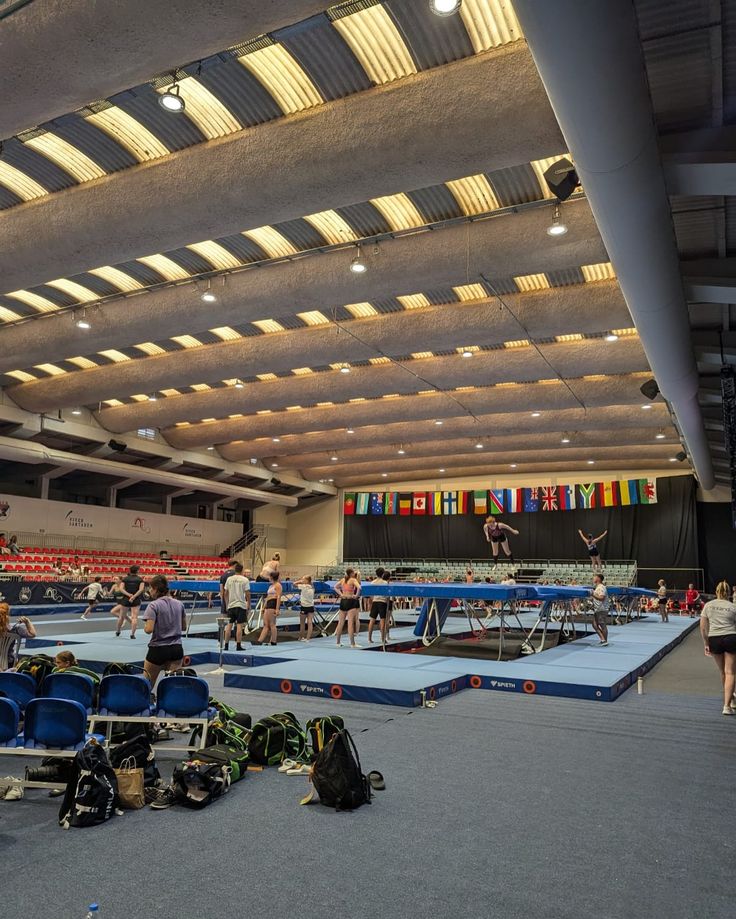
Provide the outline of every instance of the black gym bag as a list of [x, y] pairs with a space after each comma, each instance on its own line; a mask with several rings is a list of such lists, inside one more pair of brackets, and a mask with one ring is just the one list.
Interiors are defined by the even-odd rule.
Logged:
[[[109, 757], [111, 766], [117, 769], [121, 768], [126, 761], [132, 758], [134, 762], [135, 768], [144, 770], [144, 787], [154, 787], [159, 784], [161, 776], [157, 766], [153, 749], [146, 735], [142, 732], [119, 744], [111, 749]], [[139, 728], [143, 729], [143, 725], [139, 724]]]
[[175, 795], [177, 803], [193, 808], [200, 809], [206, 806], [229, 790], [231, 780], [229, 767], [214, 762], [208, 763], [195, 760], [185, 762], [175, 768], [172, 778], [171, 788]]

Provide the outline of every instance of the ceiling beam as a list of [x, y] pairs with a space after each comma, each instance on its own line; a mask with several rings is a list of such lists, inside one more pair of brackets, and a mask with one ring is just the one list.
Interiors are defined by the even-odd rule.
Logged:
[[[527, 47], [520, 41], [495, 53], [478, 55], [309, 109], [295, 117], [279, 119], [180, 151], [173, 155], [7, 210], [0, 225], [0, 276], [7, 291], [23, 288], [98, 267], [346, 205], [555, 155], [566, 149]], [[433, 127], [438, 98], [443, 100], [440, 130]]]
[[[477, 352], [470, 360], [458, 354], [419, 359], [402, 365], [394, 363], [354, 367], [349, 374], [334, 370], [245, 384], [241, 390], [234, 387], [209, 390], [103, 409], [95, 414], [99, 424], [113, 432], [125, 432], [140, 426], [164, 428], [183, 421], [200, 421], [207, 418], [220, 418], [239, 413], [283, 409], [296, 405], [305, 407], [327, 401], [344, 402], [354, 398], [374, 398], [396, 393], [406, 395], [436, 387], [443, 390], [455, 390], [459, 387], [524, 381], [554, 378], [555, 374], [573, 377], [602, 373], [615, 374], [642, 372], [649, 368], [638, 338], [633, 337], [609, 343], [602, 339], [545, 344], [539, 351], [530, 347]], [[347, 343], [345, 354], [350, 353]]]
[[132, 360], [33, 381], [12, 388], [12, 398], [31, 411], [96, 403], [112, 397], [123, 399], [138, 393], [189, 386], [195, 383], [213, 384], [230, 377], [244, 379], [262, 372], [283, 373], [307, 363], [312, 368], [346, 360], [346, 341], [351, 362], [364, 361], [381, 353], [395, 357], [418, 351], [445, 351], [471, 344], [487, 346], [528, 337], [539, 340], [572, 333], [589, 334], [630, 326], [631, 319], [616, 281], [604, 281], [503, 296], [511, 311], [502, 307], [496, 298], [459, 303], [455, 302], [340, 322], [345, 334], [333, 325], [322, 325], [251, 337]]
[[736, 258], [687, 260], [681, 263], [681, 267], [687, 300], [696, 303], [716, 303], [727, 304], [736, 303]]
[[550, 215], [548, 208], [526, 210], [468, 224], [455, 225], [383, 241], [379, 255], [371, 259], [370, 270], [360, 277], [349, 271], [350, 251], [334, 251], [230, 274], [224, 287], [218, 289], [218, 302], [204, 305], [194, 282], [109, 301], [92, 315], [92, 330], [78, 330], [69, 314], [49, 314], [2, 329], [4, 347], [0, 355], [0, 372], [45, 362], [50, 355], [87, 354], [110, 347], [112, 342], [119, 348], [209, 328], [231, 326], [258, 319], [275, 318], [311, 310], [329, 310], [334, 307], [466, 283], [481, 281], [481, 274], [491, 278], [506, 278], [608, 261], [606, 253], [586, 201], [580, 199], [567, 205], [568, 234], [551, 242], [546, 233]]
[[640, 389], [644, 374], [620, 375], [593, 379], [569, 381], [570, 390], [563, 382], [527, 384], [507, 387], [490, 387], [454, 394], [454, 399], [444, 393], [430, 392], [421, 394], [285, 412], [275, 412], [165, 429], [162, 433], [173, 448], [185, 448], [240, 439], [247, 441], [260, 437], [333, 429], [353, 425], [417, 421], [423, 419], [452, 418], [465, 414], [481, 415], [538, 410], [557, 410], [581, 407], [570, 389], [578, 395], [588, 409], [611, 405], [642, 404]]
[[230, 46], [324, 10], [325, 3], [314, 0], [219, 0], [215, 3], [202, 3], [191, 0], [140, 0], [106, 5], [102, 16], [99, 7], [84, 0], [47, 0], [43, 3], [30, 3], [2, 21], [3, 53], [0, 57], [0, 83], [3, 87], [3, 104], [0, 114], [0, 137], [6, 137], [141, 83], [158, 74], [218, 52]]
[[732, 126], [705, 129], [660, 137], [660, 148], [668, 193], [674, 196], [736, 196], [736, 128]]

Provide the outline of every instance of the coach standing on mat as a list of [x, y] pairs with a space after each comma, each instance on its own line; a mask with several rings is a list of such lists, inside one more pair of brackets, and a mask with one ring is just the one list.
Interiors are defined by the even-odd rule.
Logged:
[[246, 624], [251, 603], [251, 592], [249, 579], [243, 575], [243, 564], [235, 563], [233, 567], [233, 572], [224, 585], [224, 609], [229, 617], [229, 622], [225, 629], [225, 650], [229, 650], [229, 642], [233, 623], [236, 627], [236, 650], [242, 651], [241, 643], [244, 623]]
[[600, 646], [608, 646], [608, 627], [607, 623], [610, 603], [607, 589], [604, 583], [604, 577], [597, 572], [593, 577], [594, 588], [592, 593], [593, 607], [593, 627], [600, 639]]

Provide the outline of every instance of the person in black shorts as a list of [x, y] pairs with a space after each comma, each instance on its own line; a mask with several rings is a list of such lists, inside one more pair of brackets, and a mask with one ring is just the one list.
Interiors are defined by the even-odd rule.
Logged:
[[607, 530], [597, 537], [593, 537], [592, 533], [584, 534], [582, 530], [578, 530], [579, 535], [585, 544], [590, 558], [592, 570], [601, 572], [603, 564], [598, 546], [598, 542], [602, 540], [607, 534]]
[[152, 599], [144, 614], [144, 631], [151, 637], [144, 665], [144, 673], [153, 688], [161, 670], [174, 671], [180, 669], [183, 659], [182, 635], [186, 628], [186, 617], [184, 605], [181, 601], [170, 596], [167, 579], [162, 575], [156, 575], [151, 578], [150, 588]]
[[[389, 596], [377, 595], [371, 598], [371, 603], [369, 612], [368, 639], [369, 643], [372, 643], [372, 636], [376, 621], [380, 622], [380, 629], [383, 643], [388, 638], [389, 604]], [[376, 569], [376, 576], [371, 583], [375, 586], [388, 586], [388, 574], [384, 568], [380, 567]]]
[[483, 528], [484, 536], [491, 547], [494, 564], [498, 563], [499, 546], [501, 547], [507, 559], [511, 561], [515, 561], [508, 542], [508, 532], [519, 536], [519, 531], [502, 522], [495, 516], [490, 515], [486, 519]]

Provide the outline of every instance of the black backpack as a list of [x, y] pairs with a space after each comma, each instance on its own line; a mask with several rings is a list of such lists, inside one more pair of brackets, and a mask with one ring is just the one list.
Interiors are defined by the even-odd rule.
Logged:
[[219, 763], [207, 763], [194, 760], [185, 762], [175, 768], [172, 778], [171, 787], [176, 797], [177, 803], [197, 809], [203, 808], [228, 791], [230, 786], [230, 768]]
[[46, 676], [53, 672], [55, 668], [55, 663], [54, 658], [44, 654], [36, 654], [29, 657], [22, 657], [15, 668], [19, 672], [26, 673], [32, 676], [36, 683], [37, 689], [41, 689], [44, 680]]
[[313, 754], [315, 756], [325, 747], [333, 735], [344, 729], [344, 721], [342, 717], [338, 715], [329, 715], [311, 719], [306, 722], [306, 730], [310, 740]]
[[81, 750], [77, 752], [73, 762], [73, 773], [68, 782], [59, 813], [59, 824], [64, 828], [93, 826], [104, 822], [114, 815], [117, 795], [117, 779], [103, 747], [95, 743], [90, 743]]
[[111, 662], [106, 665], [103, 672], [103, 677], [111, 675], [127, 674], [128, 675], [140, 675], [144, 673], [144, 668], [140, 666], [123, 662]]
[[119, 769], [126, 760], [133, 759], [136, 768], [144, 770], [144, 787], [154, 787], [159, 784], [161, 776], [156, 763], [154, 751], [147, 737], [142, 731], [143, 725], [137, 724], [142, 729], [140, 733], [112, 748], [109, 755], [110, 763], [113, 767]]
[[311, 780], [322, 803], [337, 810], [352, 810], [371, 801], [371, 788], [367, 777], [363, 774], [355, 745], [348, 731], [342, 730], [333, 735], [323, 750], [319, 753], [312, 767]]
[[307, 737], [295, 716], [289, 711], [261, 719], [253, 726], [248, 747], [251, 761], [258, 764], [270, 766], [279, 764], [286, 758], [298, 761], [307, 761], [309, 757]]

